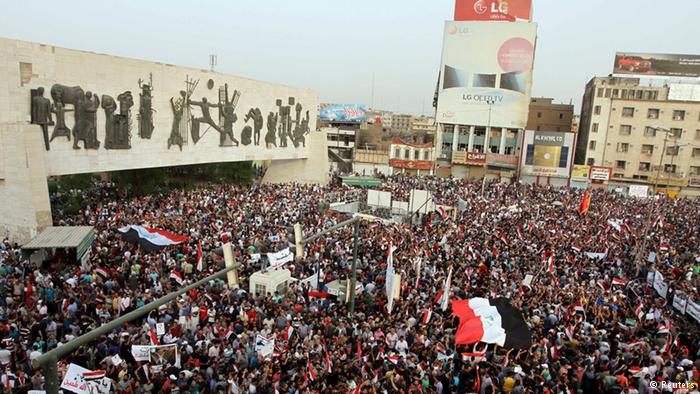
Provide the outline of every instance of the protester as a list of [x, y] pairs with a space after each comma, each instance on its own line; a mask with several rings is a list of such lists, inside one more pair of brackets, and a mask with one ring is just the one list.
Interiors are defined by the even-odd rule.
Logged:
[[[363, 286], [356, 299], [355, 315], [349, 316], [345, 301], [307, 284], [291, 283], [285, 294], [249, 295], [247, 279], [265, 263], [254, 256], [289, 247], [286, 227], [298, 222], [307, 236], [348, 218], [346, 214], [319, 209], [323, 202], [366, 200], [366, 191], [331, 182], [328, 186], [292, 184], [241, 186], [215, 186], [126, 199], [109, 183], [81, 192], [87, 205], [75, 216], [54, 209], [56, 225], [93, 225], [97, 235], [87, 264], [65, 261], [38, 268], [21, 259], [20, 246], [4, 240], [0, 254], [0, 291], [2, 392], [42, 388], [41, 373], [32, 368], [30, 360], [95, 328], [225, 267], [219, 248], [230, 241], [241, 264], [239, 289], [230, 288], [224, 277], [192, 291], [138, 321], [125, 325], [61, 360], [61, 377], [70, 363], [105, 372], [115, 392], [132, 393], [188, 392], [193, 393], [369, 393], [392, 392], [429, 393], [648, 393], [662, 391], [651, 386], [653, 381], [700, 383], [700, 323], [673, 307], [674, 294], [699, 302], [700, 203], [695, 200], [638, 199], [598, 190], [592, 191], [589, 211], [581, 216], [578, 210], [584, 191], [574, 189], [399, 175], [384, 178], [381, 190], [390, 191], [394, 200], [407, 201], [411, 188], [429, 190], [440, 208], [405, 225], [387, 221], [361, 222], [356, 278]], [[454, 345], [458, 322], [449, 307], [443, 312], [439, 299], [451, 266], [448, 300], [506, 297], [522, 312], [532, 334], [532, 348], [513, 350], [490, 344]], [[305, 258], [284, 265], [300, 281], [321, 270], [320, 285], [350, 277], [353, 242], [351, 225], [305, 245]], [[141, 225], [189, 237], [185, 242], [148, 253], [123, 240], [118, 229], [126, 225]], [[401, 275], [400, 294], [388, 313], [386, 291], [387, 249], [393, 244], [393, 270]], [[176, 344], [179, 364], [164, 350], [148, 362], [136, 360], [131, 345]], [[657, 270], [669, 286], [666, 299], [647, 283], [647, 273]], [[262, 355], [256, 347], [257, 335], [275, 340], [273, 354]], [[641, 264], [635, 263], [634, 256], [648, 226], [648, 237]], [[160, 322], [165, 334], [156, 334]], [[197, 263], [201, 244], [202, 264]]]

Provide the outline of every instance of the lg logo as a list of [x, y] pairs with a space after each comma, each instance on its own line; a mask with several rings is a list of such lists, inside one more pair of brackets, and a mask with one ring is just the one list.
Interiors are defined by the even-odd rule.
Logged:
[[477, 0], [474, 5], [474, 11], [478, 14], [480, 15], [485, 13], [488, 9], [487, 5], [486, 5], [484, 0]]

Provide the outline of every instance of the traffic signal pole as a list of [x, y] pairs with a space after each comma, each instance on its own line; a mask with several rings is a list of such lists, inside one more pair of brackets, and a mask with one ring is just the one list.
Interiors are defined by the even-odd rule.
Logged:
[[57, 394], [59, 389], [60, 384], [58, 380], [58, 361], [70, 353], [82, 346], [90, 343], [104, 335], [109, 334], [111, 331], [132, 321], [142, 317], [175, 299], [181, 295], [208, 283], [213, 280], [225, 277], [227, 273], [240, 267], [240, 264], [237, 263], [232, 266], [228, 267], [177, 291], [168, 294], [144, 306], [126, 314], [83, 335], [70, 341], [63, 345], [43, 354], [32, 361], [32, 365], [35, 369], [41, 366], [44, 372], [47, 394]]
[[[309, 243], [331, 232], [351, 224], [354, 224], [353, 239], [354, 243], [353, 250], [353, 258], [351, 268], [352, 272], [351, 277], [351, 284], [349, 292], [350, 296], [349, 305], [349, 312], [351, 316], [354, 312], [355, 302], [356, 272], [357, 258], [359, 246], [359, 223], [361, 218], [358, 216], [339, 223], [325, 230], [319, 232], [307, 238], [299, 240], [298, 242], [303, 245]], [[297, 253], [301, 253], [298, 250]]]

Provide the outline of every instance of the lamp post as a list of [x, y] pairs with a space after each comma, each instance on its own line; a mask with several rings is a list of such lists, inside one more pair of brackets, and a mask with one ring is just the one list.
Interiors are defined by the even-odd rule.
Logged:
[[[637, 276], [639, 275], [641, 259], [643, 251], [645, 251], [647, 246], [647, 235], [653, 221], [653, 220], [656, 203], [650, 204], [650, 209], [648, 215], [642, 234], [642, 245], [637, 244], [637, 249], [634, 255]], [[657, 194], [658, 183], [662, 166], [668, 139], [668, 134], [672, 132], [667, 129], [657, 126], [653, 129], [665, 132], [664, 135], [663, 147], [660, 153], [659, 163], [654, 184], [653, 195], [655, 198]]]

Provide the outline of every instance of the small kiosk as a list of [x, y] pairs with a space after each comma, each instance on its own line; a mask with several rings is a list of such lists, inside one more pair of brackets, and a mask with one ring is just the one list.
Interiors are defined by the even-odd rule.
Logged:
[[288, 283], [293, 280], [290, 271], [286, 269], [278, 269], [264, 272], [258, 271], [252, 274], [249, 279], [249, 293], [254, 295], [261, 294], [265, 294], [270, 295], [276, 292], [283, 294], [287, 291]]
[[95, 229], [91, 226], [65, 226], [61, 227], [48, 227], [21, 248], [23, 257], [29, 259], [35, 266], [41, 266], [45, 263], [63, 265], [67, 264], [86, 263], [90, 256], [90, 248], [95, 239]]

